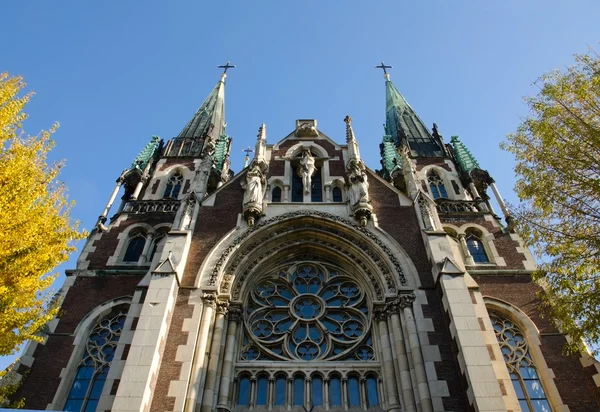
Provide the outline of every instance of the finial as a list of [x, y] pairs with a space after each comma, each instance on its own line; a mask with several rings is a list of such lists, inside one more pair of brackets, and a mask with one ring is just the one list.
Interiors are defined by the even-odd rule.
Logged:
[[344, 118], [344, 121], [347, 125], [351, 125], [352, 121], [352, 118], [348, 115]]
[[385, 64], [382, 60], [381, 65], [377, 66], [375, 66], [375, 68], [379, 68], [383, 69], [384, 74], [384, 78], [387, 80], [389, 80], [389, 74], [388, 74], [386, 69], [391, 68], [393, 68], [393, 66], [385, 65]]
[[227, 61], [225, 65], [219, 65], [218, 68], [223, 68], [224, 70], [221, 76], [221, 78], [223, 81], [226, 77], [226, 73], [228, 69], [237, 67], [234, 65], [230, 65], [230, 61]]

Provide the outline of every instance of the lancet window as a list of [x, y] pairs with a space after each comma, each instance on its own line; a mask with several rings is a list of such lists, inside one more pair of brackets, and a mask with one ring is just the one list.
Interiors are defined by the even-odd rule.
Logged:
[[163, 198], [170, 198], [177, 199], [179, 195], [183, 181], [183, 176], [179, 171], [170, 176], [167, 182], [163, 196]]
[[449, 198], [443, 180], [440, 176], [436, 171], [431, 171], [428, 175], [428, 181], [432, 196], [434, 199], [445, 198]]
[[67, 411], [95, 411], [102, 392], [126, 317], [127, 308], [121, 308], [100, 320], [93, 328], [87, 340], [83, 356], [77, 370], [75, 378], [63, 409]]
[[333, 202], [343, 202], [343, 200], [342, 191], [340, 187], [336, 186], [332, 188], [332, 197]]
[[550, 412], [551, 409], [545, 393], [535, 364], [532, 359], [529, 349], [528, 343], [523, 332], [514, 322], [495, 313], [490, 313], [490, 318], [502, 353], [511, 378], [512, 383], [518, 398], [522, 411], [541, 412]]
[[489, 263], [489, 259], [486, 252], [483, 244], [481, 240], [474, 235], [473, 234], [469, 234], [466, 239], [467, 247], [475, 263]]
[[145, 232], [137, 230], [139, 231], [131, 231], [130, 235], [123, 259], [124, 262], [138, 262], [139, 259], [143, 252], [146, 241], [146, 236]]

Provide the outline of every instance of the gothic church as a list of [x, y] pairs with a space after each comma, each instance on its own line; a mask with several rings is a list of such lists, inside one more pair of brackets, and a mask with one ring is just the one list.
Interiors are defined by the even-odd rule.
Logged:
[[[20, 393], [29, 409], [120, 412], [333, 411], [447, 412], [474, 411], [600, 411], [600, 368], [590, 356], [561, 354], [566, 338], [538, 309], [540, 287], [530, 279], [536, 263], [518, 235], [512, 232], [512, 217], [491, 177], [455, 135], [445, 144], [435, 123], [430, 131], [385, 73], [385, 134], [380, 145], [382, 167], [376, 172], [363, 162], [350, 116], [327, 136], [313, 119], [296, 120], [288, 136], [268, 136], [264, 123], [259, 129], [253, 156], [239, 174], [229, 170], [232, 141], [225, 129], [225, 73], [182, 131], [167, 142], [155, 136], [119, 177], [106, 205], [58, 296], [62, 303], [61, 314], [46, 327], [44, 344], [30, 343], [14, 372], [23, 378]], [[501, 210], [493, 210], [492, 195]]]

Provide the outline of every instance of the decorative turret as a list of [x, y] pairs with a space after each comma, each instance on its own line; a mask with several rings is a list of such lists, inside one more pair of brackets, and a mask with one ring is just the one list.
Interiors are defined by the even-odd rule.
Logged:
[[464, 144], [460, 141], [458, 136], [451, 136], [451, 143], [455, 160], [462, 172], [467, 173], [476, 168], [479, 168], [479, 164], [470, 151]]
[[349, 160], [346, 166], [346, 174], [345, 179], [349, 202], [352, 214], [359, 221], [362, 226], [366, 225], [371, 216], [372, 208], [368, 190], [369, 186], [366, 172], [366, 168], [360, 156], [357, 142], [352, 127], [352, 120], [350, 116], [346, 116], [344, 120], [346, 124], [346, 139], [348, 147], [348, 154]]

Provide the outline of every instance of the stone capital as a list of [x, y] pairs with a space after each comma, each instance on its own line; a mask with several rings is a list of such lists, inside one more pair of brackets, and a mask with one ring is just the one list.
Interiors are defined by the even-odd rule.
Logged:
[[213, 310], [216, 306], [216, 295], [213, 293], [203, 293], [201, 297], [204, 304], [209, 306], [213, 308]]
[[242, 319], [243, 313], [243, 311], [241, 307], [237, 305], [231, 305], [229, 308], [228, 315], [230, 320], [237, 323], [240, 323]]

